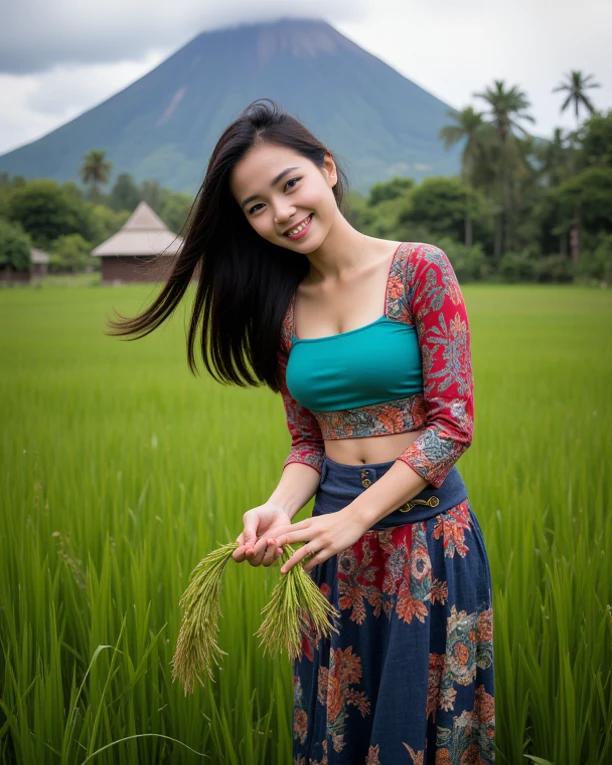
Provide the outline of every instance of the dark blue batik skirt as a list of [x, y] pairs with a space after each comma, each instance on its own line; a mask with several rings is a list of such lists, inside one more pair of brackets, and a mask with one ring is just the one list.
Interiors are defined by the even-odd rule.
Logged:
[[[487, 765], [495, 760], [495, 728], [493, 670], [493, 627], [490, 571], [481, 529], [471, 509], [464, 482], [454, 466], [439, 489], [429, 486], [411, 501], [382, 520], [351, 547], [312, 569], [311, 576], [339, 612], [338, 633], [316, 643], [304, 639], [301, 658], [294, 663], [293, 765], [460, 765]], [[335, 512], [345, 507], [393, 465], [395, 461], [361, 466], [343, 465], [325, 457], [313, 515]]]

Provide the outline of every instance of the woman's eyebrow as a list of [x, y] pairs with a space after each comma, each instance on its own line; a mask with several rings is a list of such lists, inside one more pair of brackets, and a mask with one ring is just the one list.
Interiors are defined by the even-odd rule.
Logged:
[[[289, 173], [301, 169], [298, 167], [291, 167], [287, 168], [277, 175], [272, 181], [269, 188], [272, 188]], [[250, 202], [258, 198], [259, 194], [255, 194], [246, 198], [241, 204], [241, 209]]]

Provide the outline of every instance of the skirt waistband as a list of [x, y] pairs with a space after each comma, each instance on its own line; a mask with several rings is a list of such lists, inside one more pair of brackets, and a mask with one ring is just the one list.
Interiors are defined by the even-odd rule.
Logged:
[[[382, 530], [398, 525], [426, 521], [441, 513], [446, 512], [467, 499], [467, 489], [457, 467], [454, 465], [439, 488], [429, 485], [417, 495], [372, 526], [372, 530]], [[396, 460], [365, 465], [347, 465], [335, 462], [324, 455], [320, 485], [318, 492], [324, 500], [327, 494], [330, 500], [340, 500], [342, 494], [348, 491], [357, 496], [387, 472]], [[336, 511], [340, 508], [337, 501], [324, 501], [316, 503], [313, 514], [318, 515]]]

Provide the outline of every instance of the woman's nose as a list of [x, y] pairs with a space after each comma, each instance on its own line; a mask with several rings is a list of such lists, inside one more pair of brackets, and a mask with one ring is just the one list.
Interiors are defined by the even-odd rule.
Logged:
[[290, 220], [295, 213], [295, 206], [286, 204], [276, 204], [274, 207], [274, 212], [275, 220], [279, 223], [284, 223]]

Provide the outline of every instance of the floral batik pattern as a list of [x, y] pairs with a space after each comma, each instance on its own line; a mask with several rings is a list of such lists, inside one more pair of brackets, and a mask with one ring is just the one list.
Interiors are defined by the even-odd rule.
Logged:
[[[493, 622], [488, 565], [480, 528], [467, 500], [427, 520], [366, 532], [355, 544], [314, 569], [312, 575], [324, 596], [331, 600], [340, 613], [339, 634], [318, 643], [314, 634], [304, 641], [302, 657], [294, 666], [294, 763], [313, 765], [403, 763], [417, 765], [433, 762], [449, 765], [494, 765], [495, 727], [493, 684]], [[310, 688], [311, 698], [306, 700], [303, 688]]]
[[309, 465], [321, 474], [324, 452], [324, 443], [320, 428], [314, 415], [307, 408], [300, 405], [289, 393], [286, 383], [286, 371], [288, 356], [279, 350], [278, 355], [279, 368], [281, 372], [281, 393], [285, 408], [287, 424], [291, 437], [291, 452], [285, 461], [284, 466], [293, 462]]
[[366, 601], [372, 608], [372, 615], [377, 618], [383, 613], [389, 618], [394, 614], [408, 625], [414, 617], [423, 624], [428, 613], [428, 602], [446, 603], [447, 594], [446, 583], [434, 579], [426, 542], [426, 523], [400, 526], [393, 530], [378, 532], [369, 532], [362, 537], [361, 541], [339, 555], [338, 572], [339, 605], [341, 609], [350, 611], [350, 620], [362, 625], [366, 618]]
[[344, 747], [344, 730], [349, 706], [356, 707], [364, 718], [370, 711], [370, 702], [363, 691], [359, 691], [351, 686], [358, 685], [362, 675], [362, 668], [360, 656], [353, 655], [352, 646], [345, 650], [339, 649], [331, 651], [330, 655], [329, 668], [323, 667], [319, 668], [318, 687], [318, 700], [327, 710], [327, 733], [331, 740], [335, 752], [341, 752]]
[[448, 711], [454, 709], [457, 692], [455, 685], [467, 686], [475, 681], [478, 669], [488, 670], [492, 665], [493, 646], [492, 641], [492, 610], [468, 614], [464, 611], [458, 612], [453, 604], [447, 623], [446, 653], [442, 655], [430, 653], [427, 712], [435, 721], [436, 709]]
[[465, 710], [459, 715], [453, 718], [452, 728], [438, 728], [436, 759], [436, 765], [481, 765], [485, 763], [493, 763], [495, 755], [495, 725], [494, 698], [485, 689], [483, 685], [479, 685], [476, 689], [473, 709], [469, 711]]
[[406, 280], [408, 307], [419, 337], [423, 367], [424, 394], [428, 426], [423, 434], [398, 457], [435, 487], [439, 487], [450, 470], [471, 443], [473, 434], [473, 388], [468, 320], [461, 292], [451, 264], [443, 251], [431, 245], [420, 244], [406, 251], [400, 267]]

